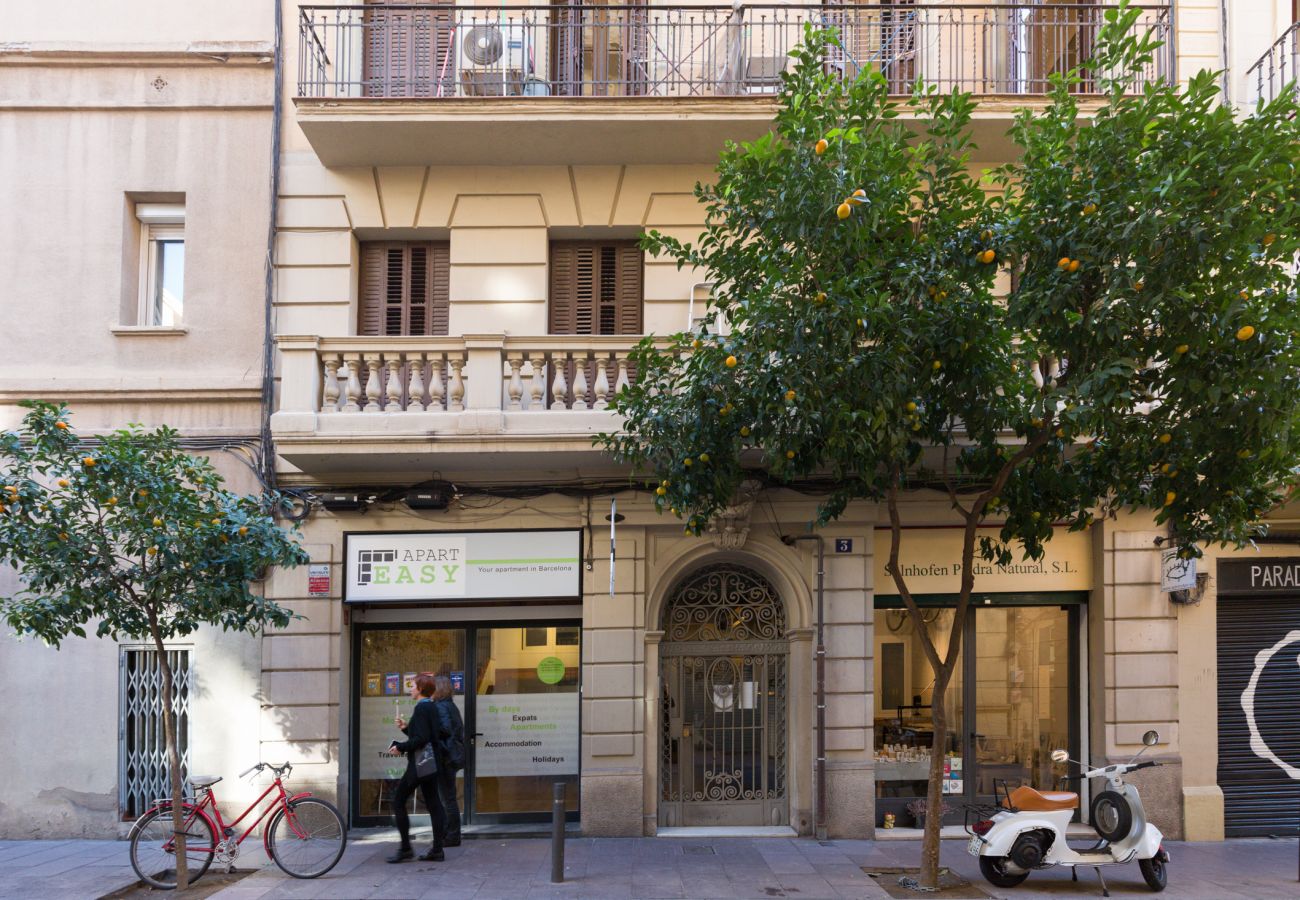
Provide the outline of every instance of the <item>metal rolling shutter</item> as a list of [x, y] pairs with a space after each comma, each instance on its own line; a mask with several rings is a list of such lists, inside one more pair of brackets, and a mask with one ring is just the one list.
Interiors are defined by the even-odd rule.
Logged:
[[[1258, 598], [1244, 597], [1219, 599], [1217, 623], [1218, 652], [1219, 736], [1218, 781], [1224, 795], [1226, 837], [1294, 835], [1300, 824], [1300, 781], [1292, 780], [1280, 767], [1256, 754], [1250, 747], [1250, 733], [1241, 700], [1256, 666], [1256, 655], [1285, 638], [1289, 632], [1300, 631], [1300, 598]], [[1271, 750], [1290, 765], [1300, 766], [1300, 640], [1280, 650], [1266, 666], [1255, 693], [1255, 718], [1258, 729]]]

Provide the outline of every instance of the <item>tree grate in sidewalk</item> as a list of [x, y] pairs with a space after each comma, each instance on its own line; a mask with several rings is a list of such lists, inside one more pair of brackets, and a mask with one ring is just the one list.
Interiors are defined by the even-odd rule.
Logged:
[[899, 900], [927, 900], [932, 897], [938, 900], [987, 900], [992, 896], [946, 867], [940, 867], [940, 888], [935, 891], [925, 891], [900, 883], [905, 879], [913, 881], [919, 879], [920, 869], [915, 867], [897, 867], [863, 866], [862, 870], [868, 875], [892, 898]]

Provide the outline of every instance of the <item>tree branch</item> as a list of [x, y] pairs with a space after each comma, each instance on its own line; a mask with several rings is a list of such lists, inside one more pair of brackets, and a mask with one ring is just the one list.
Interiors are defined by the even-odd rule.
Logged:
[[929, 630], [901, 572], [899, 558], [902, 525], [898, 507], [897, 487], [900, 475], [899, 469], [896, 465], [891, 472], [887, 494], [887, 504], [891, 526], [891, 540], [889, 558], [889, 569], [895, 585], [922, 639], [922, 647], [937, 677], [942, 672], [946, 672], [944, 664], [940, 659]]

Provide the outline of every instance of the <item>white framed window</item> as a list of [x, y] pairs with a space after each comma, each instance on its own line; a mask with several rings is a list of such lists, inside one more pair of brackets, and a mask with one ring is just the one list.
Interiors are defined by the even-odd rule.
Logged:
[[137, 203], [136, 216], [141, 226], [140, 297], [138, 325], [158, 327], [179, 327], [182, 323], [184, 296], [185, 242], [184, 235], [184, 205], [169, 203]]

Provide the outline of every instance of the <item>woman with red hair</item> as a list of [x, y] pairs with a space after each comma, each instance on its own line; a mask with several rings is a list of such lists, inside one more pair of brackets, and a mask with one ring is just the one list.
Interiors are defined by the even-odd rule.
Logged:
[[[428, 861], [442, 861], [445, 857], [443, 849], [446, 829], [445, 813], [438, 796], [437, 783], [437, 761], [443, 735], [432, 697], [435, 691], [434, 676], [430, 673], [422, 673], [415, 678], [410, 697], [417, 702], [409, 724], [399, 715], [394, 722], [407, 736], [406, 741], [393, 741], [388, 751], [390, 755], [407, 755], [407, 767], [395, 790], [393, 802], [400, 843], [398, 850], [386, 859], [390, 863], [400, 863], [414, 858], [409, 836], [410, 826], [407, 803], [418, 788], [431, 817], [434, 844], [419, 858]], [[435, 752], [429, 755], [434, 761], [432, 771], [420, 771], [416, 760], [425, 755], [420, 752], [431, 743]]]

